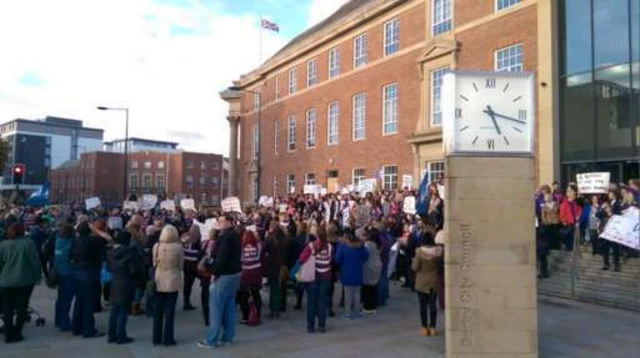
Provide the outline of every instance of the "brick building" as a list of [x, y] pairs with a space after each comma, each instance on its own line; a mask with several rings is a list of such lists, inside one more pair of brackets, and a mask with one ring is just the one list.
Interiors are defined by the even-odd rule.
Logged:
[[[230, 103], [231, 147], [230, 165], [232, 177], [235, 166], [239, 195], [246, 201], [256, 200], [259, 195], [283, 195], [293, 187], [299, 190], [306, 184], [320, 184], [332, 191], [339, 186], [354, 184], [365, 178], [376, 178], [382, 189], [398, 189], [402, 175], [412, 175], [415, 187], [424, 174], [434, 180], [444, 173], [442, 145], [440, 101], [442, 75], [449, 69], [517, 71], [535, 71], [537, 67], [537, 1], [495, 0], [472, 1], [438, 0], [352, 0], [328, 18], [295, 38], [262, 66], [243, 76], [220, 96]], [[237, 140], [239, 153], [233, 152]], [[233, 163], [234, 153], [239, 161]]]
[[[227, 193], [223, 188], [224, 169], [222, 156], [214, 154], [182, 152], [170, 153], [140, 151], [129, 154], [127, 196], [133, 194], [140, 196], [148, 193], [155, 194], [162, 198], [168, 197], [180, 200], [188, 196], [193, 198], [198, 205], [218, 205]], [[58, 169], [51, 172], [51, 194], [52, 202], [80, 201], [98, 195], [104, 203], [120, 204], [125, 197], [123, 193], [124, 157], [123, 153], [103, 152], [94, 152], [81, 155], [81, 160], [68, 162]]]

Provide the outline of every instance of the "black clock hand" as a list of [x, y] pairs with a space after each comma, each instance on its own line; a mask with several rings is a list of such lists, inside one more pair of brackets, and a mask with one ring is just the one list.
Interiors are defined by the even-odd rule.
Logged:
[[[504, 119], [509, 120], [522, 124], [526, 124], [526, 122], [518, 119], [500, 114], [495, 112], [491, 112], [494, 116], [499, 117]], [[484, 112], [488, 114], [490, 114], [489, 113], [486, 109]]]
[[490, 106], [487, 106], [487, 110], [484, 111], [484, 113], [486, 113], [490, 116], [496, 130], [499, 135], [501, 135], [501, 131], [495, 118], [495, 113], [492, 111]]

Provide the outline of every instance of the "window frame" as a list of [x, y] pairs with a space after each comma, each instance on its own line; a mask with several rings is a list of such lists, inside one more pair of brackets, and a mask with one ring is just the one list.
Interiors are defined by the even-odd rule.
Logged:
[[[333, 101], [328, 104], [327, 109], [327, 146], [337, 145], [339, 142], [339, 127], [340, 107], [338, 101]], [[332, 111], [332, 106], [336, 105], [335, 106], [335, 111]], [[335, 129], [335, 133], [332, 133], [332, 129], [336, 128]], [[332, 121], [335, 121], [335, 123], [332, 127]], [[332, 140], [332, 137], [335, 137], [334, 140]], [[332, 116], [335, 114], [335, 117]]]
[[[453, 4], [452, 0], [432, 0], [431, 5], [431, 33], [432, 37], [437, 37], [449, 33], [453, 30], [453, 15], [454, 11]], [[436, 2], [440, 2], [442, 4], [440, 9], [442, 20], [436, 23]], [[449, 15], [448, 19], [443, 18], [445, 14], [444, 10], [445, 6], [444, 5], [446, 1], [449, 7]], [[445, 24], [449, 21], [448, 28]], [[439, 28], [441, 26], [445, 28], [444, 30]]]
[[[434, 178], [433, 176], [435, 173], [444, 174], [446, 173], [445, 161], [443, 160], [431, 160], [433, 161], [429, 161], [425, 162], [425, 168], [426, 170], [425, 175], [428, 176], [428, 183], [431, 183], [437, 180], [439, 178]], [[434, 170], [433, 171], [432, 166], [437, 166], [441, 165], [442, 166], [441, 170]]]
[[340, 74], [340, 47], [335, 47], [330, 49], [328, 53], [328, 79], [332, 79], [338, 77]]
[[[494, 71], [501, 72], [512, 72], [516, 73], [524, 71], [524, 52], [523, 43], [522, 42], [496, 49], [494, 52]], [[499, 54], [506, 53], [507, 59], [514, 57], [508, 52], [515, 48], [519, 49], [519, 54], [520, 60], [519, 64], [513, 66], [509, 65], [501, 69], [499, 67]], [[519, 67], [519, 69], [515, 70], [513, 68]]]
[[[382, 87], [382, 132], [383, 136], [387, 136], [397, 134], [398, 132], [398, 89], [397, 82], [393, 82]], [[394, 109], [392, 113], [388, 113], [388, 107], [387, 107], [390, 103], [390, 101], [387, 97], [387, 89], [392, 87], [396, 88], [395, 89], [395, 98], [393, 103], [393, 109]], [[386, 125], [395, 125], [394, 130], [387, 132]]]
[[295, 117], [296, 116], [289, 116], [287, 122], [287, 151], [290, 152], [295, 152], [297, 149], [296, 139], [297, 133], [296, 135], [297, 125]]
[[257, 124], [252, 125], [252, 159], [258, 159], [259, 155], [259, 128]]
[[[305, 185], [316, 185], [317, 181], [316, 180], [316, 174], [315, 172], [305, 173]], [[310, 180], [311, 179], [313, 180]]]
[[288, 94], [291, 95], [297, 92], [297, 67], [294, 67], [289, 69], [288, 74]]
[[[495, 3], [494, 10], [495, 12], [499, 12], [507, 10], [519, 5], [522, 1], [523, 0], [505, 0], [509, 2], [509, 4], [501, 8], [500, 9], [500, 4], [501, 0], [495, 0], [494, 5]], [[511, 1], [516, 1], [513, 3], [511, 3]]]
[[[398, 175], [399, 169], [397, 165], [385, 165], [383, 166], [382, 167], [382, 189], [385, 191], [394, 191], [398, 190], [399, 185], [398, 180]], [[387, 169], [390, 168], [395, 168], [395, 173], [387, 174]], [[390, 184], [391, 184], [389, 188], [387, 188], [387, 179], [390, 178], [391, 180]], [[394, 180], [393, 182], [393, 178], [395, 178], [395, 187], [393, 186]]]
[[314, 58], [307, 61], [307, 88], [311, 87], [317, 84], [318, 83], [317, 70], [317, 63], [316, 58]]
[[[384, 23], [383, 28], [383, 58], [397, 53], [400, 51], [400, 41], [399, 34], [400, 36], [399, 18], [395, 18]], [[387, 31], [387, 27], [391, 24], [391, 32], [389, 33]], [[391, 39], [386, 36], [390, 34]], [[391, 40], [391, 43], [387, 41]]]
[[312, 109], [307, 110], [305, 116], [306, 120], [305, 121], [305, 143], [306, 149], [312, 149], [316, 148], [317, 140], [316, 136], [317, 114], [315, 108], [310, 108]]
[[278, 156], [279, 154], [279, 133], [281, 129], [280, 128], [280, 120], [278, 119], [277, 118], [274, 122], [274, 155]]
[[[429, 75], [429, 92], [430, 98], [429, 107], [429, 123], [430, 127], [442, 127], [442, 117], [441, 115], [439, 123], [435, 123], [434, 118], [437, 113], [442, 114], [441, 106], [442, 94], [442, 78], [446, 72], [450, 70], [450, 66], [444, 66], [430, 70]], [[440, 83], [438, 87], [439, 89], [439, 97], [440, 104], [438, 112], [435, 112], [435, 93], [434, 89], [435, 75], [437, 73], [441, 73]]]
[[[352, 141], [362, 141], [366, 139], [366, 101], [367, 97], [365, 91], [357, 94], [352, 97]], [[361, 113], [362, 119], [362, 123], [361, 128], [357, 128], [357, 114]], [[362, 108], [359, 112], [356, 105], [358, 98], [363, 98], [362, 104]], [[362, 132], [362, 138], [358, 137], [357, 134], [360, 129]]]
[[[367, 34], [363, 33], [353, 38], [353, 69], [357, 69], [366, 65], [367, 63]], [[358, 44], [359, 40], [363, 41], [359, 49]], [[361, 54], [358, 53], [360, 48]]]
[[287, 174], [286, 179], [287, 196], [288, 195], [291, 193], [291, 188], [295, 188], [295, 174], [290, 174]]
[[[361, 181], [366, 179], [366, 168], [365, 168], [359, 167], [361, 168], [353, 168], [352, 171], [352, 185], [356, 188], [357, 188]], [[362, 171], [362, 175], [356, 175], [356, 172], [361, 170]]]

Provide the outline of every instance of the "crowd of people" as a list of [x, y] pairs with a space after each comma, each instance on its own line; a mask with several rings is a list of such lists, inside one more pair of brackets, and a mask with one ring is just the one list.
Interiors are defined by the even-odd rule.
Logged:
[[[435, 243], [443, 224], [444, 203], [435, 184], [430, 186], [427, 209], [420, 216], [403, 213], [403, 198], [412, 192], [383, 192], [315, 197], [311, 195], [292, 195], [277, 200], [274, 206], [254, 208], [244, 213], [198, 213], [180, 210], [169, 212], [157, 208], [140, 212], [95, 209], [88, 211], [78, 207], [36, 209], [15, 207], [2, 215], [0, 253], [0, 310], [3, 314], [5, 339], [7, 343], [23, 341], [22, 328], [30, 317], [30, 296], [42, 277], [50, 288], [57, 290], [54, 325], [60, 331], [87, 338], [106, 337], [107, 343], [126, 344], [134, 340], [127, 334], [127, 322], [130, 315], [152, 317], [153, 345], [176, 345], [175, 319], [178, 296], [182, 295], [183, 311], [194, 310], [192, 288], [198, 281], [201, 287], [200, 304], [206, 332], [198, 347], [215, 348], [234, 342], [236, 321], [251, 326], [260, 325], [264, 316], [277, 321], [289, 308], [289, 296], [294, 300], [293, 311], [306, 309], [306, 330], [310, 333], [325, 333], [329, 328], [326, 320], [337, 315], [338, 305], [344, 308], [343, 318], [349, 320], [375, 315], [389, 300], [389, 280], [401, 280], [406, 288], [416, 291], [420, 307], [419, 318], [422, 336], [436, 336], [437, 303], [443, 304], [443, 242]], [[95, 313], [109, 309], [107, 334], [96, 328]], [[204, 233], [201, 224], [211, 218], [217, 223]], [[235, 318], [239, 306], [240, 318]]]
[[537, 224], [537, 247], [539, 263], [539, 278], [548, 278], [549, 274], [547, 258], [550, 250], [560, 250], [573, 251], [583, 245], [589, 245], [592, 255], [601, 255], [603, 260], [602, 270], [611, 270], [611, 256], [613, 256], [613, 269], [616, 273], [621, 271], [621, 256], [630, 257], [638, 257], [638, 251], [621, 245], [618, 243], [601, 238], [607, 223], [613, 215], [621, 215], [632, 206], [638, 208], [640, 204], [640, 180], [629, 180], [628, 184], [610, 184], [609, 191], [605, 194], [580, 194], [576, 183], [569, 183], [564, 192], [558, 182], [554, 182], [552, 186], [544, 185], [534, 195]]

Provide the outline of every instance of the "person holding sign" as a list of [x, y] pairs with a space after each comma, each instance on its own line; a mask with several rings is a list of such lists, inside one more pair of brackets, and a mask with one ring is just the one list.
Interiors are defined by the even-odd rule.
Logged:
[[[610, 270], [610, 252], [613, 251], [614, 269], [616, 272], [620, 272], [620, 244], [604, 239], [603, 238], [601, 248], [602, 249], [603, 263], [604, 265], [602, 270]], [[614, 210], [610, 202], [603, 205], [601, 212], [599, 212], [598, 217], [601, 223], [601, 232], [605, 232], [604, 231], [608, 222], [614, 215]], [[617, 194], [610, 192], [610, 197]], [[612, 202], [615, 204], [615, 201]]]

